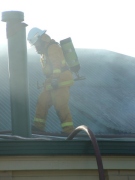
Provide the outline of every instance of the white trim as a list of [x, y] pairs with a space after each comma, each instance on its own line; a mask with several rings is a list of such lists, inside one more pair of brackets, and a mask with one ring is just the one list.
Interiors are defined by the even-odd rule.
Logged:
[[[81, 169], [85, 169], [97, 170], [97, 166], [96, 159], [94, 156], [3, 156], [1, 157], [0, 158], [0, 171], [5, 170], [68, 170], [72, 169], [73, 170]], [[108, 157], [110, 156], [104, 156], [106, 157], [102, 157], [103, 165], [104, 169], [120, 169], [135, 170], [135, 156], [129, 157], [125, 156], [114, 156]]]

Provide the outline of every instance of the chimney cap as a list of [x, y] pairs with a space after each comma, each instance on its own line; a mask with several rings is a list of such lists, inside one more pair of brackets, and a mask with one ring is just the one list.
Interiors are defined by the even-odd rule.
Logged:
[[2, 21], [4, 22], [17, 21], [24, 21], [24, 13], [20, 11], [6, 11], [2, 12]]

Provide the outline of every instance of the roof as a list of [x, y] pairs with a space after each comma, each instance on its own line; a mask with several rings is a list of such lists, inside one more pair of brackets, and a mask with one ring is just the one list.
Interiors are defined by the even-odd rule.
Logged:
[[[70, 92], [71, 96], [69, 104], [75, 127], [83, 124], [89, 127], [93, 132], [95, 134], [135, 133], [135, 120], [134, 122], [135, 113], [135, 58], [114, 52], [106, 50], [90, 49], [76, 49], [80, 64], [81, 64], [80, 75], [86, 77], [86, 80], [76, 81], [75, 83], [71, 88]], [[1, 63], [0, 70], [0, 82], [1, 86], [0, 91], [0, 131], [11, 130], [10, 99], [9, 85], [8, 64], [8, 58], [7, 51], [3, 49], [3, 53], [0, 54]], [[37, 88], [37, 80], [41, 86], [44, 81], [45, 77], [42, 73], [41, 66], [39, 60], [39, 55], [36, 54], [33, 49], [30, 50], [28, 50], [28, 60], [29, 82], [30, 117], [32, 123], [35, 111], [35, 107], [38, 95], [43, 90]], [[48, 132], [57, 132], [61, 131], [60, 121], [55, 113], [53, 106], [49, 111], [45, 130]]]

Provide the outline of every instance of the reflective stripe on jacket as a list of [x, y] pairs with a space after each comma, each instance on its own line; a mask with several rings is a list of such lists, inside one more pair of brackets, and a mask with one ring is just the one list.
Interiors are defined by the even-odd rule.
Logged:
[[[70, 81], [65, 81], [58, 83], [58, 88], [61, 87], [66, 86], [70, 86], [75, 82], [72, 80], [68, 80]], [[49, 84], [45, 86], [45, 89], [48, 90], [52, 90], [53, 88], [51, 84]]]

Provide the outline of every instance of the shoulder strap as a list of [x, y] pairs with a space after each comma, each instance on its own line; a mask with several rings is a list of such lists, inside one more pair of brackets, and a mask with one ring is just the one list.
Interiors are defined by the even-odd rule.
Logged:
[[47, 46], [45, 50], [46, 55], [48, 58], [48, 48], [53, 44], [59, 44], [59, 43], [52, 39], [48, 45]]

